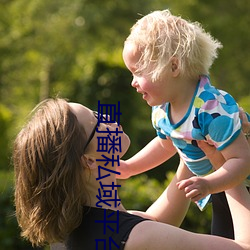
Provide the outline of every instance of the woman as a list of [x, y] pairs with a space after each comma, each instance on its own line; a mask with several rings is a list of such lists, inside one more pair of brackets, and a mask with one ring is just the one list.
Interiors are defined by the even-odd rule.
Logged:
[[[190, 174], [181, 162], [175, 177], [169, 186], [157, 201], [144, 213], [137, 212], [140, 216], [128, 213], [120, 201], [117, 191], [116, 174], [117, 174], [116, 165], [103, 160], [103, 152], [97, 151], [99, 138], [107, 137], [107, 132], [119, 135], [122, 150], [116, 150], [107, 157], [114, 159], [118, 159], [124, 155], [130, 144], [129, 138], [116, 123], [100, 123], [98, 129], [99, 133], [95, 132], [99, 118], [96, 113], [79, 104], [69, 103], [62, 99], [49, 99], [41, 103], [35, 110], [31, 119], [18, 135], [14, 144], [13, 158], [15, 171], [15, 199], [17, 219], [22, 230], [22, 236], [29, 240], [33, 245], [41, 245], [64, 241], [66, 249], [122, 249], [129, 250], [152, 249], [156, 250], [169, 249], [250, 249], [250, 241], [249, 234], [247, 229], [250, 223], [250, 201], [246, 189], [242, 185], [227, 191], [227, 196], [232, 213], [235, 227], [236, 240], [231, 240], [213, 236], [192, 233], [173, 226], [178, 226], [183, 218], [189, 202], [182, 191], [178, 190], [176, 184], [179, 179], [188, 178]], [[115, 214], [118, 220], [113, 220]], [[236, 193], [239, 200], [235, 199]]]

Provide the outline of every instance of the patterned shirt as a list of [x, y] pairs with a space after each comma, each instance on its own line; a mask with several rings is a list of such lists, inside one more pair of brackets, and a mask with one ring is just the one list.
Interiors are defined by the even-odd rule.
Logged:
[[197, 145], [197, 140], [205, 140], [210, 144], [214, 145], [218, 150], [222, 150], [232, 143], [238, 136], [241, 130], [241, 122], [239, 116], [239, 110], [236, 102], [231, 95], [224, 91], [217, 89], [211, 85], [209, 76], [201, 76], [196, 88], [195, 92], [187, 112], [180, 122], [172, 124], [169, 118], [169, 114], [170, 104], [168, 103], [158, 106], [154, 106], [152, 109], [152, 123], [157, 132], [158, 136], [163, 139], [171, 138], [180, 156], [184, 161], [189, 169], [195, 174], [200, 176], [208, 174], [212, 169], [212, 165], [202, 150]]

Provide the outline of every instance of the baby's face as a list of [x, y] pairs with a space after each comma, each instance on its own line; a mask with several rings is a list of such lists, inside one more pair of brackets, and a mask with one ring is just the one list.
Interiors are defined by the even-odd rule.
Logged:
[[[133, 78], [131, 84], [135, 88], [138, 93], [142, 94], [142, 98], [146, 101], [149, 106], [153, 106], [160, 105], [164, 103], [168, 100], [168, 95], [167, 91], [169, 83], [170, 76], [166, 70], [164, 79], [158, 79], [153, 82], [152, 79], [152, 74], [147, 72], [152, 72], [153, 70], [151, 69], [143, 71], [140, 71], [138, 67], [138, 63], [141, 57], [141, 53], [136, 46], [129, 42], [124, 44], [123, 55], [123, 59], [125, 64], [128, 69], [132, 74]], [[150, 62], [149, 65], [150, 68]]]

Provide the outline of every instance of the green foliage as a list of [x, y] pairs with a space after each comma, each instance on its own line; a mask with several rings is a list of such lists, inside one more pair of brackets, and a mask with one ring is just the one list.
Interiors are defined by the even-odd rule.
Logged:
[[6, 147], [8, 141], [9, 141], [10, 132], [9, 127], [11, 127], [12, 115], [11, 111], [5, 106], [4, 105], [0, 103], [0, 139], [1, 137], [0, 144], [0, 149], [1, 147], [0, 154], [0, 169], [7, 169], [9, 166], [9, 161], [8, 161], [10, 149], [7, 145]]
[[184, 18], [200, 21], [206, 29], [222, 42], [224, 46], [219, 57], [211, 71], [212, 78], [215, 85], [228, 91], [239, 100], [249, 95], [248, 77], [249, 73], [248, 67], [250, 58], [246, 57], [250, 37], [247, 26], [249, 22], [249, 4], [246, 4], [248, 0], [237, 1], [229, 0], [225, 7], [222, 2], [215, 1], [203, 2], [197, 0], [188, 0], [183, 2], [166, 0], [144, 0], [124, 2], [110, 0], [104, 1], [76, 0], [72, 1], [66, 0], [60, 1], [38, 0], [34, 1], [20, 0], [0, 1], [0, 53], [1, 57], [0, 66], [0, 102], [9, 108], [14, 117], [14, 121], [8, 126], [13, 136], [16, 126], [38, 101], [49, 96], [59, 95], [85, 104], [90, 107], [95, 106], [98, 100], [110, 102], [120, 99], [125, 119], [128, 124], [124, 125], [133, 140], [131, 154], [135, 152], [154, 136], [150, 120], [150, 109], [129, 85], [130, 81], [129, 72], [125, 69], [121, 56], [122, 47], [130, 28], [139, 17], [157, 9], [170, 8], [174, 14], [181, 14]]
[[21, 239], [20, 234], [20, 230], [17, 223], [14, 211], [13, 184], [13, 172], [0, 171], [0, 208], [1, 206], [0, 213], [0, 249], [17, 250], [31, 250], [33, 249], [29, 243]]
[[219, 54], [219, 56], [212, 67], [211, 72], [213, 82], [217, 87], [229, 92], [238, 101], [244, 96], [249, 96], [250, 90], [248, 80], [250, 72], [249, 69], [250, 57], [248, 56], [249, 52], [250, 33], [248, 26], [250, 22], [250, 18], [249, 14], [250, 10], [249, 0], [234, 1], [232, 0], [226, 2], [213, 0], [209, 1], [202, 1], [196, 0], [194, 5], [189, 8], [189, 18], [195, 21], [196, 20], [203, 24], [204, 28], [208, 31], [223, 44], [223, 47]]
[[240, 107], [241, 107], [246, 111], [249, 113], [250, 111], [250, 100], [249, 102], [250, 98], [250, 95], [243, 97], [239, 100], [239, 103]]
[[201, 212], [198, 208], [195, 203], [191, 203], [190, 207], [182, 225], [181, 228], [194, 232], [210, 234], [211, 230], [212, 206], [210, 203], [208, 206], [205, 210]]
[[[224, 46], [211, 70], [211, 77], [214, 85], [231, 93], [248, 112], [250, 111], [250, 90], [248, 82], [250, 75], [249, 67], [250, 61], [249, 52], [250, 34], [248, 26], [250, 22], [250, 6], [247, 0], [237, 1], [233, 0], [223, 1], [213, 0], [209, 1], [191, 0], [181, 1], [159, 0], [116, 1], [112, 0], [32, 0], [2, 0], [0, 4], [0, 146], [0, 169], [8, 169], [11, 149], [12, 140], [27, 115], [37, 102], [49, 96], [59, 95], [84, 104], [95, 110], [98, 101], [111, 104], [120, 101], [122, 114], [122, 125], [131, 138], [131, 147], [125, 158], [134, 154], [155, 136], [150, 119], [151, 110], [141, 98], [130, 86], [131, 77], [123, 63], [121, 55], [124, 40], [129, 33], [129, 29], [139, 17], [157, 9], [169, 8], [174, 13], [188, 19], [201, 22], [205, 29], [222, 42]], [[126, 189], [120, 189], [129, 208], [145, 208], [152, 202], [164, 187], [166, 169], [174, 170], [178, 160], [176, 156], [162, 166], [148, 172], [146, 176], [136, 177], [126, 182]], [[209, 209], [202, 213], [197, 210], [196, 205], [192, 205], [183, 226], [195, 231], [208, 231], [211, 210]], [[11, 203], [5, 203], [4, 199], [10, 195], [11, 191], [4, 191], [0, 197], [11, 213]], [[140, 193], [136, 201], [132, 194]], [[0, 175], [0, 183], [5, 177]]]
[[119, 194], [126, 208], [129, 209], [145, 211], [159, 196], [164, 189], [163, 185], [159, 185], [161, 184], [155, 179], [151, 178], [151, 179], [146, 176], [148, 175], [143, 174], [138, 176], [131, 178], [127, 180], [120, 181], [121, 189], [120, 187]]

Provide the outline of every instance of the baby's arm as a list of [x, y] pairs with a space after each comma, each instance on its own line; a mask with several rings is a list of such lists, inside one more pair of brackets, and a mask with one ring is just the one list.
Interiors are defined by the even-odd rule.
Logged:
[[118, 179], [125, 179], [130, 177], [131, 176], [139, 174], [151, 169], [161, 164], [173, 156], [176, 152], [176, 150], [172, 143], [173, 142], [169, 139], [164, 140], [158, 137], [156, 137], [150, 142], [141, 150], [135, 155], [129, 159], [125, 161], [121, 160], [120, 165], [117, 170], [122, 174], [118, 175], [117, 176]]
[[[221, 151], [221, 155], [217, 155], [221, 158], [217, 160], [213, 159], [213, 161], [223, 163], [222, 155], [225, 160], [224, 164], [216, 171], [206, 176], [202, 177], [191, 177], [190, 179], [184, 180], [178, 183], [178, 187], [185, 190], [186, 196], [194, 201], [196, 201], [204, 197], [210, 193], [215, 193], [223, 191], [231, 188], [243, 182], [247, 177], [250, 173], [250, 149], [248, 144], [242, 132], [235, 140], [233, 143]], [[217, 166], [213, 164], [218, 168], [218, 163]]]

